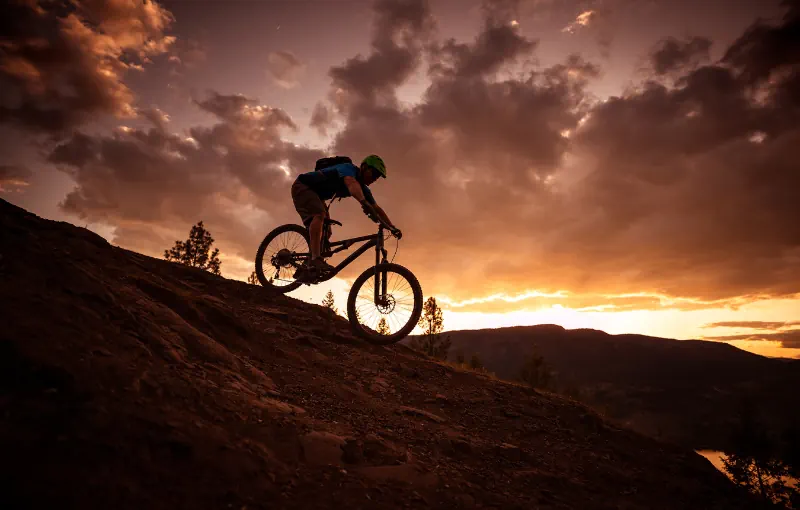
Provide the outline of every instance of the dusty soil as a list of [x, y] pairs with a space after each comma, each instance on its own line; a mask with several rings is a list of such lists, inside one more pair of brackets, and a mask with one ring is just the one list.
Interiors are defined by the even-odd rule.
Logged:
[[452, 368], [427, 359], [402, 346], [374, 347], [351, 336], [346, 321], [324, 309], [264, 289], [117, 248], [85, 229], [41, 219], [0, 200], [0, 452], [0, 508], [233, 509], [286, 508], [605, 508], [610, 509], [747, 508], [747, 499], [704, 459], [692, 452], [614, 426], [590, 409], [564, 398]]

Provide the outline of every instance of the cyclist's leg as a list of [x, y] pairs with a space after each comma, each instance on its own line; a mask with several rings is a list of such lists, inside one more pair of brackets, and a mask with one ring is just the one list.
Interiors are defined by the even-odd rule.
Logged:
[[322, 231], [324, 223], [324, 215], [315, 214], [311, 218], [308, 227], [310, 241], [311, 255], [311, 259], [314, 260], [320, 258], [321, 248]]
[[319, 257], [320, 251], [322, 232], [322, 228], [326, 211], [324, 203], [314, 191], [297, 180], [292, 185], [291, 193], [295, 208], [309, 232], [309, 242], [313, 259]]
[[311, 253], [310, 265], [302, 267], [295, 273], [295, 278], [302, 280], [315, 278], [334, 269], [320, 257], [321, 251], [322, 232], [327, 211], [323, 202], [315, 192], [296, 180], [292, 187], [292, 196], [295, 207], [309, 233], [309, 242]]

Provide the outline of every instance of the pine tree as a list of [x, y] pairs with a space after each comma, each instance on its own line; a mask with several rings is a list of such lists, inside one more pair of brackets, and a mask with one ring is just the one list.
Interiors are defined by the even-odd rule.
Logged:
[[744, 402], [739, 415], [739, 423], [733, 435], [733, 452], [725, 454], [722, 459], [725, 470], [736, 484], [758, 496], [766, 503], [774, 503], [787, 508], [795, 508], [794, 503], [800, 501], [800, 495], [797, 490], [786, 482], [792, 474], [792, 466], [781, 457], [779, 449], [760, 421], [753, 402]]
[[469, 367], [474, 370], [479, 370], [483, 369], [483, 367], [482, 363], [477, 355], [478, 354], [473, 354], [471, 358], [469, 363]]
[[209, 252], [214, 241], [210, 234], [205, 228], [202, 221], [195, 225], [190, 230], [189, 238], [185, 241], [176, 241], [174, 247], [164, 252], [164, 256], [166, 260], [180, 263], [187, 266], [196, 267], [210, 272], [216, 275], [221, 275], [220, 270], [221, 262], [219, 258], [219, 249], [215, 248], [209, 255]]
[[519, 375], [520, 380], [534, 388], [547, 389], [552, 381], [552, 372], [549, 366], [541, 355], [534, 351], [525, 360]]
[[426, 301], [423, 308], [423, 313], [419, 321], [419, 325], [423, 330], [423, 335], [414, 337], [409, 344], [411, 348], [423, 352], [432, 357], [440, 359], [446, 359], [451, 343], [450, 336], [442, 336], [443, 326], [443, 317], [441, 308], [437, 304], [435, 297], [429, 297]]
[[257, 275], [255, 271], [253, 271], [248, 278], [247, 282], [252, 285], [260, 285], [260, 283], [257, 277]]
[[322, 305], [327, 308], [333, 311], [333, 313], [338, 314], [338, 310], [334, 303], [334, 297], [331, 290], [329, 290], [322, 301]]
[[390, 333], [390, 329], [385, 318], [382, 317], [379, 322], [377, 328], [377, 332], [382, 335], [389, 335]]

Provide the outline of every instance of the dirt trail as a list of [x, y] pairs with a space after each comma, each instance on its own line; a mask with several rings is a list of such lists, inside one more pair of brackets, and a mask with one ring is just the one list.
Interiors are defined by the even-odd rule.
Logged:
[[85, 229], [41, 219], [0, 200], [0, 448], [4, 459], [0, 473], [0, 508], [221, 509], [298, 508], [625, 508], [746, 508], [743, 496], [700, 455], [612, 426], [590, 409], [565, 399], [434, 363], [401, 346], [377, 347], [353, 338], [346, 322], [322, 308], [249, 285], [116, 248]]

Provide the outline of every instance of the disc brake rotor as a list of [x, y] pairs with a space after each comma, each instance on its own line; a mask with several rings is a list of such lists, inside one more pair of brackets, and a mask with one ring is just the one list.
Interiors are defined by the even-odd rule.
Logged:
[[396, 304], [394, 297], [390, 294], [382, 297], [378, 299], [376, 305], [379, 311], [383, 314], [388, 314], [392, 312], [395, 308]]

